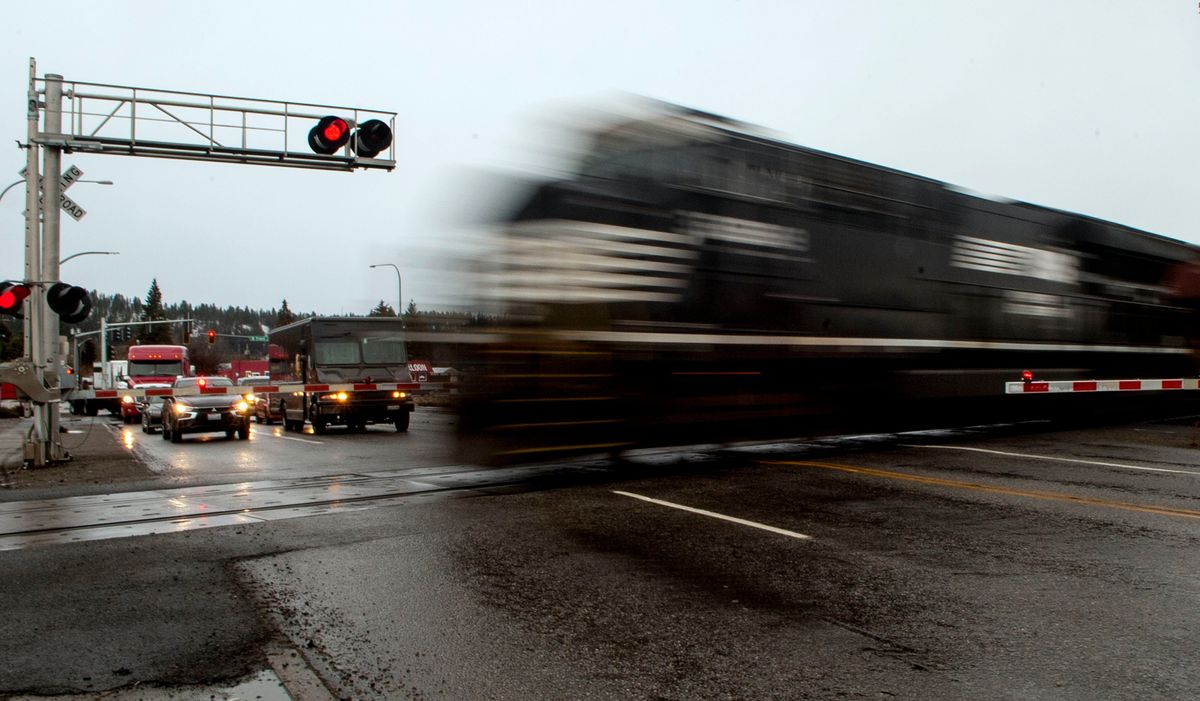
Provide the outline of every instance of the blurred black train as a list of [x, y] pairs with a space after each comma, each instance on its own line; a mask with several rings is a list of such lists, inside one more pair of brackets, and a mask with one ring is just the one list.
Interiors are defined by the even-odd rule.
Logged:
[[981, 198], [926, 178], [766, 138], [738, 123], [696, 111], [663, 106], [650, 117], [614, 122], [590, 134], [590, 147], [573, 177], [533, 187], [500, 228], [497, 249], [479, 274], [480, 292], [498, 306], [502, 323], [476, 353], [462, 397], [461, 425], [476, 458], [517, 461], [637, 447], [799, 436], [846, 430], [894, 430], [1006, 418], [1028, 418], [1055, 405], [1056, 398], [1004, 397], [1004, 384], [1030, 369], [1041, 379], [1192, 377], [1196, 372], [1199, 248], [1128, 227], [1039, 206]]

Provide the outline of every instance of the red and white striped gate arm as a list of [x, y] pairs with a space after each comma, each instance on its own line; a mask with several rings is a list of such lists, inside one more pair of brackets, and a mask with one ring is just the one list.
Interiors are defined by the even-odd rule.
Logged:
[[346, 383], [342, 384], [302, 384], [256, 385], [175, 388], [167, 387], [152, 387], [106, 390], [86, 389], [64, 391], [63, 400], [114, 398], [129, 396], [135, 398], [157, 396], [174, 396], [181, 397], [205, 395], [240, 394], [265, 394], [307, 392], [372, 391], [376, 390], [391, 391], [415, 391], [421, 388], [420, 383]]
[[1181, 379], [1157, 379], [1040, 381], [1019, 381], [1006, 383], [1006, 394], [1081, 393], [1180, 390], [1200, 390], [1200, 378], [1185, 378]]

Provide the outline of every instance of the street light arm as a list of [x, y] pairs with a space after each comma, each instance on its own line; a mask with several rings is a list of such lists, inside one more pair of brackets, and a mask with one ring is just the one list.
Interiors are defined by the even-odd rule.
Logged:
[[[3, 191], [0, 191], [0, 200], [2, 200], [5, 194], [14, 187], [25, 182], [25, 180], [21, 179], [5, 187]], [[79, 180], [75, 182], [78, 182], [105, 185], [113, 185], [114, 181], [104, 180]]]
[[86, 251], [73, 254], [60, 260], [60, 265], [76, 257], [87, 255], [119, 255], [119, 252], [107, 251]]
[[390, 264], [373, 264], [369, 266], [370, 268], [385, 267], [392, 267], [396, 272], [398, 284], [398, 306], [396, 310], [397, 317], [402, 316], [403, 312], [402, 280], [400, 271], [397, 265], [388, 263]]
[[25, 180], [21, 179], [5, 187], [3, 191], [0, 191], [0, 200], [2, 200], [5, 194], [14, 187], [25, 182]]

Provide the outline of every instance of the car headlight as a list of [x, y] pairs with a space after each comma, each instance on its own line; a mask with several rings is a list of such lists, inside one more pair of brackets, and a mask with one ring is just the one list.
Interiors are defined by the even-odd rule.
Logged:
[[233, 407], [235, 412], [241, 413], [246, 412], [249, 408], [249, 404], [245, 401], [239, 401]]
[[404, 392], [400, 391], [393, 391], [392, 393], [392, 397], [395, 398], [404, 398], [408, 395]]
[[343, 402], [347, 401], [349, 394], [344, 391], [339, 391], [339, 392], [323, 395], [322, 394], [321, 399], [328, 400]]
[[252, 392], [243, 395], [243, 399], [248, 403], [252, 403], [256, 401], [256, 395]]
[[182, 415], [191, 412], [192, 408], [191, 406], [181, 403], [175, 403], [173, 406], [174, 413]]
[[135, 400], [132, 396], [128, 395], [124, 395], [126, 396], [122, 396], [121, 401], [124, 404], [133, 404]]

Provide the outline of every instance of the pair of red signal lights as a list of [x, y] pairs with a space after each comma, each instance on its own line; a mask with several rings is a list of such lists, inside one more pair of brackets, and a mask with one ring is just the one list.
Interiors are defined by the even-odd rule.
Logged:
[[360, 124], [353, 131], [349, 121], [338, 116], [325, 116], [309, 132], [308, 141], [310, 148], [316, 153], [324, 155], [332, 155], [349, 144], [354, 153], [363, 158], [373, 158], [390, 146], [392, 141], [392, 130], [386, 123], [377, 119], [368, 120]]
[[[56, 282], [46, 290], [46, 301], [52, 311], [59, 315], [60, 320], [66, 323], [80, 323], [90, 315], [93, 304], [91, 297], [86, 289], [78, 286], [73, 286], [63, 282]], [[32, 286], [22, 282], [6, 281], [0, 284], [0, 314], [18, 317], [22, 315], [23, 303], [32, 293]]]

